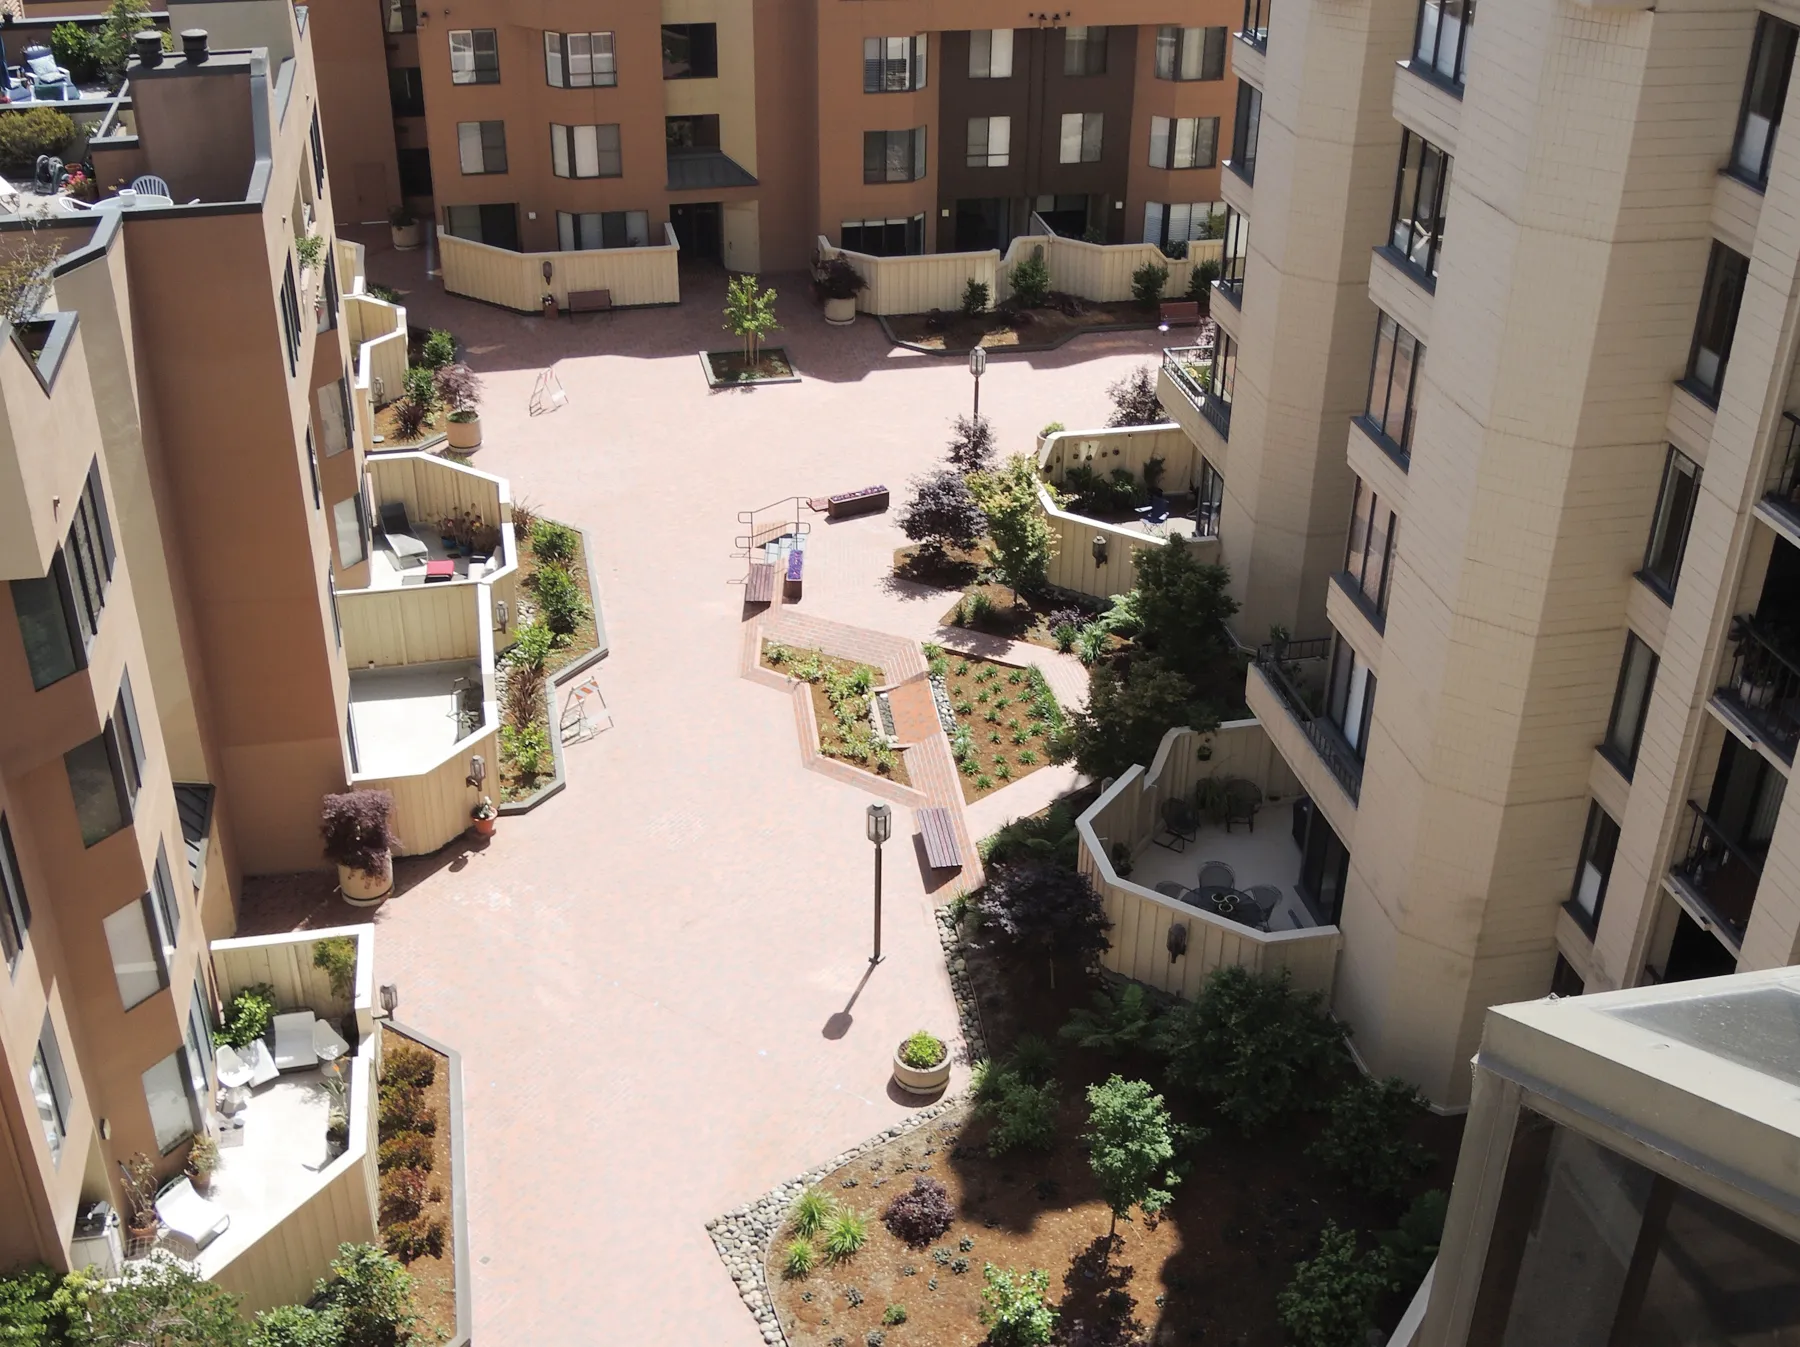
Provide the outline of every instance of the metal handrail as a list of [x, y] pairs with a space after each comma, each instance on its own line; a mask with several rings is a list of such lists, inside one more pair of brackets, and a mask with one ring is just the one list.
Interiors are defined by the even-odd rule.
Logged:
[[1335, 779], [1354, 804], [1359, 801], [1363, 765], [1343, 739], [1340, 731], [1328, 718], [1314, 713], [1286, 675], [1282, 664], [1308, 658], [1323, 658], [1330, 648], [1331, 638], [1263, 644], [1257, 651], [1256, 665]]
[[1748, 616], [1739, 616], [1732, 624], [1731, 639], [1734, 643], [1716, 693], [1778, 753], [1791, 763], [1800, 740], [1800, 664]]
[[1207, 395], [1204, 384], [1188, 370], [1189, 363], [1197, 365], [1204, 363], [1210, 370], [1210, 363], [1214, 357], [1216, 348], [1204, 346], [1190, 346], [1163, 349], [1162, 368], [1199, 409]]
[[1748, 922], [1748, 914], [1741, 920], [1730, 916], [1718, 908], [1708, 891], [1710, 879], [1724, 868], [1728, 859], [1737, 861], [1760, 880], [1764, 863], [1732, 839], [1701, 805], [1689, 799], [1690, 818], [1686, 841], [1678, 859], [1671, 867], [1671, 874], [1681, 881], [1690, 899], [1697, 901], [1715, 925], [1724, 927], [1741, 944]]

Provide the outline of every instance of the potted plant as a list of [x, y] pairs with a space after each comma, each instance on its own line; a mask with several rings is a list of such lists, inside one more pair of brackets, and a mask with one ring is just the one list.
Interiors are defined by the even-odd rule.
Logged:
[[407, 205], [401, 204], [392, 210], [389, 215], [392, 244], [395, 250], [412, 250], [421, 245], [421, 226], [416, 216]]
[[393, 890], [392, 850], [400, 842], [391, 829], [393, 794], [384, 790], [355, 790], [323, 797], [321, 830], [325, 856], [337, 866], [342, 896], [353, 906], [374, 907]]
[[344, 1153], [348, 1149], [349, 1131], [349, 1120], [346, 1083], [337, 1063], [322, 1072], [322, 1082], [331, 1100], [327, 1117], [325, 1136], [328, 1163]]
[[435, 376], [435, 386], [439, 401], [448, 410], [446, 429], [448, 446], [453, 450], [466, 453], [478, 448], [483, 440], [478, 409], [482, 386], [479, 379], [466, 364], [452, 363], [438, 369]]
[[196, 1189], [202, 1193], [210, 1191], [212, 1176], [220, 1161], [220, 1149], [218, 1143], [210, 1134], [202, 1133], [195, 1137], [190, 1147], [186, 1165], [186, 1170]]
[[940, 1092], [948, 1082], [950, 1067], [950, 1055], [945, 1042], [924, 1030], [919, 1030], [901, 1042], [895, 1055], [893, 1073], [896, 1084], [905, 1092], [916, 1095], [930, 1095]]
[[1066, 428], [1060, 421], [1052, 421], [1044, 426], [1037, 436], [1037, 450], [1041, 454], [1048, 439], [1051, 435], [1061, 432]]
[[497, 809], [490, 797], [484, 794], [470, 812], [477, 834], [484, 837], [492, 837], [496, 831]]
[[143, 1152], [137, 1152], [129, 1162], [120, 1162], [127, 1231], [134, 1244], [140, 1247], [156, 1238], [160, 1222], [155, 1210], [157, 1176], [152, 1162]]
[[827, 322], [836, 325], [848, 325], [854, 322], [856, 314], [856, 295], [866, 288], [866, 282], [849, 262], [841, 255], [828, 260], [817, 262], [814, 269], [814, 292], [824, 305], [824, 315]]

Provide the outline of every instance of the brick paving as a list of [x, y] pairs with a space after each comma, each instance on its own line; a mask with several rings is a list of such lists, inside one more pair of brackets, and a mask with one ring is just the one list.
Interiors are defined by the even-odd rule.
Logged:
[[[568, 752], [569, 788], [533, 813], [502, 820], [497, 836], [400, 863], [400, 892], [376, 913], [379, 980], [400, 985], [402, 1018], [464, 1053], [474, 1325], [481, 1347], [546, 1347], [604, 1342], [754, 1347], [761, 1341], [707, 1240], [704, 1221], [910, 1114], [888, 1080], [893, 1045], [915, 1027], [952, 1031], [957, 1021], [931, 911], [949, 892], [888, 845], [883, 964], [868, 976], [871, 858], [861, 815], [874, 794], [807, 767], [796, 750], [796, 720], [770, 685], [745, 675], [744, 557], [732, 550], [737, 512], [793, 493], [813, 497], [884, 481], [902, 501], [907, 480], [935, 465], [970, 389], [963, 362], [892, 353], [867, 319], [844, 331], [825, 327], [798, 277], [776, 277], [785, 344], [804, 382], [755, 390], [709, 393], [693, 354], [731, 342], [720, 326], [721, 278], [690, 278], [682, 307], [547, 321], [448, 298], [422, 277], [420, 255], [390, 253], [369, 230], [371, 278], [403, 289], [413, 324], [450, 327], [486, 386], [479, 468], [509, 476], [518, 496], [589, 529], [614, 653], [598, 670], [616, 727]], [[892, 513], [833, 524], [815, 516], [803, 602], [770, 610], [780, 621], [826, 619], [912, 642], [933, 638], [951, 596], [891, 580], [891, 551], [903, 543]], [[1087, 337], [1052, 353], [991, 359], [981, 396], [1004, 449], [1025, 451], [1043, 423], [1103, 424], [1106, 385], [1155, 356], [1156, 332]], [[361, 919], [333, 900], [322, 875], [247, 885], [245, 932]], [[570, 399], [557, 413], [526, 415], [533, 378], [553, 361]], [[946, 745], [940, 758], [913, 748], [923, 795], [955, 789]], [[1051, 651], [1032, 651], [1062, 696], [1076, 677]]]

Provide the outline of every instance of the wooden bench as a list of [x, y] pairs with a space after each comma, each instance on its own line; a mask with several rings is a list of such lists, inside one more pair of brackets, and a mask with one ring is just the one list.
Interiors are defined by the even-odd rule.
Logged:
[[784, 599], [790, 602], [797, 601], [801, 598], [804, 561], [804, 551], [796, 548], [788, 552], [784, 578]]
[[1199, 326], [1201, 321], [1200, 306], [1197, 301], [1168, 301], [1160, 304], [1159, 315], [1159, 323], [1169, 326]]
[[827, 516], [833, 519], [846, 518], [868, 513], [885, 511], [889, 507], [890, 493], [886, 486], [874, 486], [827, 497]]
[[949, 809], [941, 806], [915, 810], [915, 818], [923, 839], [928, 863], [934, 869], [961, 868], [963, 862], [961, 850]]
[[600, 312], [610, 311], [613, 306], [610, 289], [572, 291], [568, 292], [568, 312], [572, 315], [577, 313]]
[[752, 562], [749, 567], [745, 596], [745, 603], [772, 603], [774, 598], [775, 564], [768, 562]]

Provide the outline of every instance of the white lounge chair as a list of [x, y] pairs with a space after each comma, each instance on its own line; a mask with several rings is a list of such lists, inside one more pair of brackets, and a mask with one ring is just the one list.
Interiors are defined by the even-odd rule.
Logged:
[[274, 1016], [274, 1064], [278, 1071], [309, 1069], [318, 1065], [318, 1055], [314, 1047], [314, 1028], [317, 1017], [310, 1011], [298, 1011]]
[[215, 1057], [220, 1087], [228, 1089], [258, 1086], [276, 1078], [279, 1072], [265, 1042], [259, 1039], [246, 1047], [239, 1048], [223, 1045], [216, 1050]]
[[203, 1249], [230, 1226], [230, 1214], [220, 1205], [200, 1195], [184, 1175], [168, 1185], [157, 1197], [155, 1207], [158, 1217], [168, 1229], [193, 1243], [196, 1250]]
[[327, 1021], [320, 1019], [315, 1022], [312, 1032], [312, 1046], [318, 1062], [323, 1065], [333, 1063], [348, 1053], [349, 1045], [333, 1028]]

